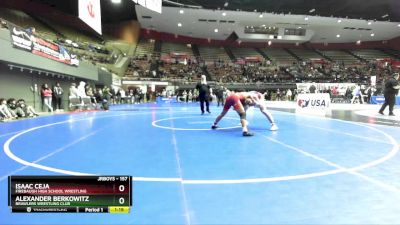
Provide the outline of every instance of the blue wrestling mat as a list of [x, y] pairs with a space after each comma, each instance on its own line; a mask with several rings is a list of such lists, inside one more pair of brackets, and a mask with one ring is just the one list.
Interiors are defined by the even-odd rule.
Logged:
[[[400, 224], [400, 181], [399, 128], [320, 117], [313, 117], [278, 111], [271, 111], [279, 127], [279, 131], [269, 132], [270, 123], [256, 108], [248, 111], [249, 129], [256, 134], [252, 137], [242, 137], [239, 117], [232, 109], [219, 124], [221, 129], [211, 131], [210, 126], [222, 108], [211, 106], [211, 114], [201, 115], [198, 104], [172, 103], [168, 104], [125, 105], [113, 106], [110, 111], [62, 114], [0, 124], [0, 142], [2, 149], [0, 156], [0, 225], [57, 224], [200, 224]], [[7, 205], [7, 178], [11, 175], [79, 175], [129, 175], [133, 177], [133, 205], [129, 214], [88, 214], [12, 213]]]

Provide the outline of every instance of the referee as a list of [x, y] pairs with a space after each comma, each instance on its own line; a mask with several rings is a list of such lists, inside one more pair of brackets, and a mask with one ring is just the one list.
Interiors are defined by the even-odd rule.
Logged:
[[392, 78], [388, 79], [385, 83], [384, 90], [384, 95], [385, 101], [379, 111], [380, 114], [384, 115], [384, 111], [387, 105], [388, 107], [389, 105], [389, 116], [395, 116], [393, 112], [396, 98], [396, 94], [398, 93], [400, 87], [398, 79], [399, 79], [399, 73], [395, 73]]
[[201, 75], [201, 81], [196, 86], [196, 88], [199, 92], [199, 98], [202, 115], [204, 114], [204, 102], [206, 105], [206, 111], [209, 113], [211, 113], [209, 109], [210, 90], [210, 86], [207, 84], [206, 77], [205, 75]]

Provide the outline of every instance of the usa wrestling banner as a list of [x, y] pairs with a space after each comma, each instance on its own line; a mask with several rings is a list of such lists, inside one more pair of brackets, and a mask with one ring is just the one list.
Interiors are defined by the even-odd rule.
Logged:
[[79, 61], [75, 55], [69, 54], [67, 50], [62, 46], [43, 39], [26, 30], [21, 29], [17, 27], [10, 25], [9, 27], [11, 38], [12, 45], [16, 48], [18, 48], [32, 53], [44, 57], [60, 62], [70, 65], [79, 66]]
[[298, 94], [296, 102], [296, 113], [305, 114], [317, 115], [321, 115], [323, 116], [328, 115], [331, 113], [330, 106], [330, 98], [329, 94], [325, 93], [320, 93], [322, 94]]

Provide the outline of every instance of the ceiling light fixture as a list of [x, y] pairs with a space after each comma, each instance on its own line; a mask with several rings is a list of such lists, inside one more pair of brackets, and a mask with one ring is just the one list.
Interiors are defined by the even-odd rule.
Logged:
[[111, 0], [112, 3], [116, 4], [120, 4], [121, 2], [121, 0]]
[[226, 16], [226, 12], [224, 12], [223, 11], [222, 16]]
[[182, 10], [179, 10], [180, 15], [181, 14], [184, 14], [184, 10], [180, 9]]
[[226, 2], [224, 3], [224, 7], [226, 7], [230, 4], [227, 2]]
[[263, 14], [261, 14], [260, 13], [259, 18], [263, 18]]
[[339, 37], [342, 35], [338, 34], [336, 36], [337, 38], [341, 38]]
[[307, 16], [303, 19], [307, 21], [309, 20], [309, 17]]
[[182, 27], [182, 23], [178, 23], [178, 27]]
[[214, 29], [214, 32], [217, 33], [219, 31], [216, 27], [216, 29]]
[[315, 12], [315, 8], [314, 8], [309, 11], [311, 13]]
[[340, 19], [338, 19], [337, 22], [340, 23], [343, 21]]
[[268, 41], [268, 44], [269, 46], [272, 45], [272, 41]]
[[376, 35], [373, 33], [372, 32], [370, 36], [373, 37]]
[[371, 25], [373, 23], [370, 21], [366, 24]]

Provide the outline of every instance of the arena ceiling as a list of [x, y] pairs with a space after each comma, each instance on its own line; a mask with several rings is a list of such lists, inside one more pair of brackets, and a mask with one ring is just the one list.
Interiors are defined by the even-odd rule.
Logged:
[[[265, 36], [256, 38], [243, 34], [243, 26], [276, 26], [282, 29], [289, 28], [295, 29], [300, 27], [311, 31], [306, 39], [298, 40], [292, 40], [292, 42], [352, 42], [358, 40], [366, 41], [383, 40], [388, 40], [394, 37], [400, 36], [400, 26], [397, 26], [400, 21], [400, 0], [273, 0], [163, 0], [163, 12], [160, 16], [136, 5], [130, 0], [121, 0], [120, 4], [111, 3], [111, 0], [101, 0], [102, 18], [102, 23], [112, 23], [129, 20], [138, 20], [143, 28], [172, 33], [180, 35], [221, 40], [225, 39], [234, 32], [239, 35], [239, 40], [250, 41], [261, 39], [265, 40]], [[76, 19], [78, 12], [78, 0], [0, 0], [0, 7], [14, 8], [31, 12], [29, 14], [40, 13], [49, 15], [49, 11], [54, 10], [53, 15], [62, 18], [70, 25], [74, 25], [80, 22]], [[220, 15], [224, 12], [228, 13], [227, 20], [236, 20], [235, 26], [225, 26], [221, 24], [217, 27], [212, 24], [202, 24], [197, 20], [215, 16], [215, 21], [220, 21]], [[181, 9], [189, 11], [193, 9], [188, 6], [202, 8], [196, 11], [196, 18], [189, 14], [181, 15], [175, 13]], [[152, 15], [152, 20], [143, 20], [142, 15]], [[254, 15], [264, 14], [262, 21]], [[177, 24], [183, 22], [187, 24], [178, 28]], [[69, 15], [71, 19], [64, 19], [63, 14]], [[273, 40], [280, 43], [289, 40]], [[310, 20], [304, 21], [305, 16], [309, 16]], [[342, 19], [342, 23], [337, 23], [337, 19]], [[217, 28], [220, 32], [211, 32]], [[189, 23], [193, 25], [187, 27]], [[340, 34], [340, 38], [335, 37]]]
[[[216, 40], [225, 40], [229, 38], [235, 37], [234, 40], [248, 42], [265, 42], [270, 41], [274, 43], [303, 43], [307, 42], [318, 43], [350, 43], [370, 41], [383, 41], [392, 39], [400, 36], [400, 24], [396, 22], [379, 21], [360, 19], [353, 19], [337, 17], [325, 17], [316, 15], [300, 14], [269, 13], [249, 11], [232, 11], [223, 9], [215, 10], [192, 8], [184, 8], [168, 7], [164, 6], [162, 14], [156, 13], [138, 5], [136, 8], [137, 18], [140, 23], [142, 28], [185, 36]], [[256, 28], [259, 32], [253, 32]]]
[[182, 4], [195, 5], [208, 9], [223, 9], [235, 11], [237, 10], [246, 11], [268, 12], [303, 15], [317, 15], [327, 17], [340, 17], [345, 18], [373, 20], [386, 21], [395, 21], [400, 22], [400, 0], [211, 0], [179, 0], [178, 2]]
[[[163, 2], [163, 6], [170, 6], [181, 7], [178, 4], [200, 6], [205, 9], [223, 9], [233, 11], [241, 10], [242, 11], [278, 13], [305, 15], [316, 15], [328, 17], [340, 17], [345, 18], [387, 21], [391, 21], [400, 22], [400, 0], [277, 0], [199, 0], [169, 0]], [[109, 0], [101, 0], [102, 7], [103, 21], [106, 23], [124, 20], [136, 19], [134, 8], [135, 4], [130, 0], [121, 0], [121, 4], [114, 4]], [[78, 15], [77, 4], [78, 0], [0, 0], [0, 6], [7, 4], [7, 2], [12, 2], [14, 6], [25, 4], [31, 2], [47, 5], [53, 8], [72, 15]], [[168, 2], [176, 2], [177, 4], [172, 4]]]

